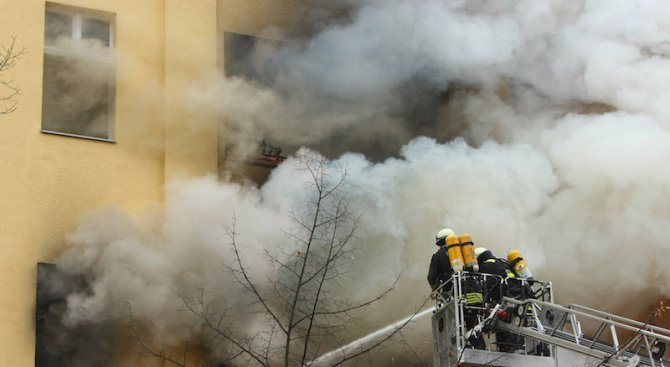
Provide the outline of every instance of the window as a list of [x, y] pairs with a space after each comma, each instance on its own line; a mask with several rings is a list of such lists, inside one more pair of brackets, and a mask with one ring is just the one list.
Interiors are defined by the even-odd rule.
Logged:
[[[257, 136], [257, 141], [245, 140], [240, 139], [240, 123], [229, 120], [225, 129], [220, 129], [219, 144], [219, 173], [221, 177], [226, 177], [250, 179], [260, 185], [268, 179], [271, 169], [276, 167], [287, 158], [282, 155], [282, 149], [271, 144], [275, 142], [269, 137]], [[285, 43], [231, 32], [224, 32], [224, 40], [223, 66], [226, 77], [242, 78], [264, 87], [272, 86], [277, 76], [277, 71], [270, 60], [274, 59]], [[257, 145], [257, 151], [252, 153], [246, 149], [253, 144]]]
[[84, 366], [111, 367], [113, 342], [112, 326], [108, 323], [104, 322], [74, 326], [66, 326], [63, 321], [63, 317], [67, 308], [67, 296], [72, 293], [89, 292], [85, 279], [81, 276], [64, 273], [53, 264], [43, 263], [37, 263], [37, 273], [35, 321], [35, 367], [61, 367]]
[[113, 118], [115, 67], [113, 48], [114, 41], [113, 14], [97, 12], [51, 4], [47, 4], [45, 18], [45, 35], [42, 116], [42, 132], [113, 141]]
[[226, 32], [224, 36], [224, 63], [225, 75], [228, 77], [241, 77], [248, 80], [256, 82], [264, 86], [270, 86], [274, 83], [277, 71], [272, 68], [269, 60], [275, 57], [282, 45], [279, 41], [273, 41], [252, 36], [234, 33], [230, 32]]

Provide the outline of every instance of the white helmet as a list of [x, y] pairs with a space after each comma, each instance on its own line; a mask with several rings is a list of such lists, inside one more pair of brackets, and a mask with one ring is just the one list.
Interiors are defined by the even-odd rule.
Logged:
[[439, 230], [436, 235], [436, 243], [450, 235], [454, 235], [455, 233], [452, 229], [448, 228], [444, 228], [440, 230]]
[[476, 257], [478, 257], [487, 250], [486, 248], [482, 247], [476, 247], [474, 251]]

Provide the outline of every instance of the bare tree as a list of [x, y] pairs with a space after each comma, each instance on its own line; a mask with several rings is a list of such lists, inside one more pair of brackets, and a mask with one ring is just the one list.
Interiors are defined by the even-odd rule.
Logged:
[[[300, 163], [308, 175], [311, 195], [307, 200], [294, 206], [290, 214], [294, 228], [284, 233], [293, 245], [291, 249], [281, 249], [275, 253], [265, 250], [264, 260], [275, 269], [277, 276], [262, 282], [257, 280], [241, 253], [241, 245], [234, 221], [226, 230], [234, 260], [228, 271], [250, 301], [245, 308], [245, 314], [263, 318], [263, 327], [252, 332], [231, 306], [213, 307], [206, 301], [206, 290], [202, 289], [193, 299], [184, 300], [184, 305], [201, 323], [201, 330], [206, 334], [222, 365], [283, 366], [336, 366], [364, 354], [385, 343], [411, 321], [412, 316], [372, 342], [337, 354], [334, 361], [314, 361], [329, 348], [337, 348], [346, 344], [341, 332], [355, 319], [355, 313], [379, 301], [394, 289], [400, 277], [391, 280], [387, 288], [362, 300], [354, 301], [341, 295], [347, 293], [343, 281], [347, 275], [347, 261], [351, 261], [355, 247], [355, 236], [359, 220], [350, 213], [345, 170], [338, 170], [336, 176], [328, 169], [325, 158], [311, 155], [301, 155]], [[189, 367], [184, 358], [174, 359], [142, 342], [141, 347], [150, 354], [176, 366]]]
[[0, 115], [10, 113], [16, 110], [17, 101], [16, 98], [20, 93], [20, 88], [15, 84], [13, 80], [7, 78], [5, 73], [16, 65], [16, 61], [25, 53], [25, 48], [18, 48], [16, 45], [16, 39], [14, 36], [8, 46], [2, 46], [0, 52]]

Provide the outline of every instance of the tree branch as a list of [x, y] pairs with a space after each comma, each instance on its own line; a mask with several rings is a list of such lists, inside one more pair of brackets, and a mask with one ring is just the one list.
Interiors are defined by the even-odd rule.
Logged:
[[0, 52], [0, 85], [4, 87], [8, 90], [6, 94], [0, 96], [0, 101], [9, 103], [5, 105], [0, 106], [0, 115], [10, 113], [16, 110], [17, 102], [13, 99], [20, 94], [20, 88], [14, 84], [12, 80], [5, 79], [3, 73], [15, 67], [17, 60], [26, 53], [25, 48], [17, 48], [16, 43], [16, 37], [12, 37], [11, 43], [7, 47], [3, 46]]
[[212, 324], [210, 317], [206, 312], [206, 307], [201, 299], [199, 302], [201, 311], [195, 310], [189, 302], [183, 301], [188, 310], [198, 317], [203, 321], [205, 325], [217, 335], [228, 341], [240, 350], [246, 355], [257, 361], [262, 366], [268, 366], [262, 361], [263, 356], [255, 353], [249, 348], [245, 346], [236, 338], [224, 332], [221, 328], [221, 319], [217, 325]]
[[277, 324], [283, 332], [287, 333], [288, 331], [282, 324], [280, 320], [270, 308], [256, 288], [254, 284], [250, 279], [243, 265], [236, 242], [236, 234], [235, 230], [236, 220], [234, 217], [232, 229], [225, 227], [225, 229], [231, 239], [234, 252], [237, 264], [238, 264], [240, 273], [242, 274], [248, 288], [255, 296], [262, 305], [266, 311], [272, 318]]

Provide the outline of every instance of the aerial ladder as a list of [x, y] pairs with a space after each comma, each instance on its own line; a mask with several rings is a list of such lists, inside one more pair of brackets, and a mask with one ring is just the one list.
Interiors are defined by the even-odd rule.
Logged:
[[[493, 279], [503, 284], [513, 281], [522, 282], [523, 293], [514, 297], [503, 293], [507, 287], [499, 286], [500, 296], [494, 298], [501, 301], [494, 305], [490, 303], [474, 306], [467, 303], [464, 296], [467, 292], [465, 279], [475, 276], [485, 290], [495, 276], [476, 273], [459, 272], [432, 293], [437, 301], [432, 318], [434, 367], [476, 366], [519, 367], [632, 367], [640, 366], [670, 367], [670, 361], [663, 359], [666, 344], [670, 343], [670, 330], [575, 304], [565, 305], [555, 304], [551, 282], [514, 279]], [[500, 345], [495, 337], [506, 334], [515, 336], [516, 343], [512, 347]], [[474, 349], [469, 341], [476, 335], [483, 335], [486, 342], [486, 349]], [[465, 317], [477, 314], [477, 325], [468, 330], [466, 326]], [[485, 293], [484, 298], [491, 298]]]

